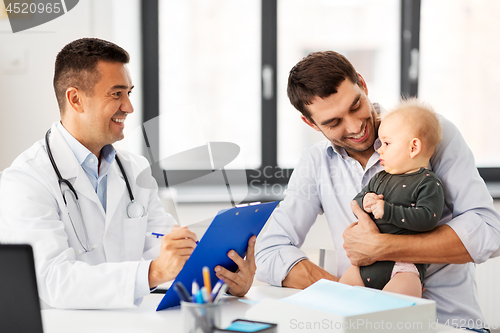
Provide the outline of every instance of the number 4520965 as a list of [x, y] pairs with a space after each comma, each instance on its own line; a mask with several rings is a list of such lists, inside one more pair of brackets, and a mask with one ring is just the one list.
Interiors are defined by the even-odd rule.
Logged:
[[41, 3], [36, 4], [34, 3], [26, 3], [20, 2], [22, 3], [9, 3], [8, 7], [6, 8], [6, 12], [10, 13], [19, 14], [47, 13], [48, 14], [53, 13], [57, 14], [61, 12], [61, 3], [45, 3], [47, 4]]

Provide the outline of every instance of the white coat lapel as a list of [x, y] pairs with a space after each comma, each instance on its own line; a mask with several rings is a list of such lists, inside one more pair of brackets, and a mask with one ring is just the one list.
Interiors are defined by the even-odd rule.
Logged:
[[[115, 159], [111, 166], [107, 176], [107, 201], [106, 220], [106, 224], [105, 229], [107, 230], [115, 214], [121, 212], [117, 212], [117, 210], [120, 206], [120, 202], [124, 201], [124, 196], [128, 197], [128, 193], [126, 189], [126, 185], [120, 170]], [[118, 220], [122, 221], [125, 216]], [[119, 209], [125, 209], [124, 207]]]
[[104, 211], [102, 205], [85, 172], [79, 163], [71, 149], [57, 128], [55, 122], [51, 129], [51, 134], [49, 138], [49, 142], [53, 156], [62, 177], [68, 180], [74, 187], [78, 195], [82, 195], [94, 202], [100, 207], [100, 211], [104, 214]]

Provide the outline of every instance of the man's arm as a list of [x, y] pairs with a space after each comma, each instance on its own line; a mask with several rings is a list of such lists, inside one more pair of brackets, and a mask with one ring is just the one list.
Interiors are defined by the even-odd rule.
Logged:
[[298, 262], [290, 271], [282, 283], [282, 286], [292, 288], [303, 289], [311, 285], [321, 279], [326, 279], [334, 281], [340, 280], [335, 276], [329, 273], [325, 270], [310, 261], [311, 260], [305, 259]]
[[360, 266], [368, 265], [376, 261], [388, 260], [419, 263], [450, 263], [461, 264], [473, 261], [471, 257], [460, 239], [453, 229], [446, 225], [442, 225], [428, 232], [412, 235], [403, 235], [381, 234], [375, 224], [367, 214], [353, 200], [352, 207], [353, 211], [358, 218], [358, 222], [353, 224], [344, 231], [344, 246], [347, 255], [353, 265]]
[[[493, 205], [493, 201], [483, 180], [478, 172], [473, 155], [459, 131], [450, 121], [440, 117], [440, 121], [443, 132], [443, 138], [431, 160], [432, 171], [441, 179], [444, 186], [446, 206], [452, 214], [452, 219], [446, 223], [458, 236], [476, 264], [486, 261], [494, 251], [500, 247], [500, 217]], [[444, 248], [440, 251], [447, 250], [453, 250], [448, 248]]]
[[291, 176], [285, 198], [274, 212], [269, 221], [267, 229], [259, 240], [256, 251], [256, 278], [272, 285], [282, 286], [283, 281], [291, 272], [291, 268], [302, 260], [307, 259], [306, 254], [300, 249], [306, 236], [322, 209], [316, 182], [316, 171], [314, 160], [310, 151], [305, 151], [297, 166]]

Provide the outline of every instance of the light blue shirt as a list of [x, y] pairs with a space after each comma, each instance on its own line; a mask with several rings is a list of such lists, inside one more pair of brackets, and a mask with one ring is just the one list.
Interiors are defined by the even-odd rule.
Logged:
[[100, 156], [101, 164], [99, 168], [99, 159], [88, 149], [68, 132], [60, 122], [57, 125], [57, 129], [59, 130], [85, 172], [100, 201], [105, 212], [106, 212], [107, 194], [107, 175], [116, 155], [116, 151], [112, 145], [107, 145], [102, 148]]
[[[379, 155], [375, 151], [364, 169], [357, 160], [350, 157], [343, 148], [333, 146], [328, 140], [311, 146], [304, 151], [290, 179], [284, 200], [273, 214], [268, 224], [268, 228], [257, 245], [256, 259], [257, 267], [256, 278], [274, 285], [280, 286], [290, 270], [297, 262], [307, 258], [304, 252], [300, 249], [308, 232], [319, 214], [325, 214], [337, 254], [337, 277], [342, 276], [349, 266], [350, 262], [343, 247], [342, 233], [349, 225], [357, 220], [350, 208], [350, 203], [354, 197], [368, 182], [372, 176], [383, 168], [379, 163]], [[457, 128], [449, 121], [440, 116], [443, 138], [432, 159], [430, 167], [438, 176], [444, 185], [446, 206], [439, 224], [448, 224], [457, 234], [475, 262], [480, 263], [486, 261], [492, 253], [500, 247], [500, 217], [493, 207], [493, 201], [483, 181], [478, 172], [471, 152]], [[452, 264], [445, 265], [431, 264], [427, 270], [423, 297], [437, 301], [437, 318], [441, 324], [451, 323], [453, 319], [470, 324], [469, 319], [486, 325], [478, 303], [474, 263], [460, 265]]]
[[[102, 148], [100, 156], [101, 160], [101, 164], [99, 169], [99, 162], [96, 156], [68, 132], [59, 121], [57, 128], [61, 133], [68, 145], [75, 155], [78, 161], [82, 167], [98, 196], [104, 210], [106, 213], [107, 193], [107, 176], [111, 166], [116, 156], [116, 151], [112, 145], [107, 145]], [[148, 276], [151, 260], [140, 262], [137, 270], [135, 288], [135, 302], [138, 306], [144, 297], [150, 293]]]

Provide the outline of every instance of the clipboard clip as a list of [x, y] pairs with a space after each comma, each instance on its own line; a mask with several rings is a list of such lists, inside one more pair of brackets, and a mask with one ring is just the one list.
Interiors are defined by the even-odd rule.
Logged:
[[257, 205], [261, 204], [261, 202], [253, 202], [251, 203], [247, 203], [235, 205], [236, 208], [238, 208], [250, 206]]

